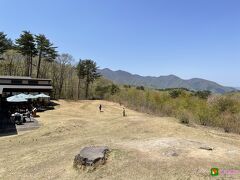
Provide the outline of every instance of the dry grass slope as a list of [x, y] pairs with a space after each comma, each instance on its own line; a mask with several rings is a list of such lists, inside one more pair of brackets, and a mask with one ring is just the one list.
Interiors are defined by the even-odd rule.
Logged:
[[[117, 104], [105, 101], [64, 101], [60, 100], [60, 105], [56, 110], [40, 113], [39, 121], [41, 124], [40, 128], [32, 131], [20, 132], [19, 135], [0, 138], [0, 142], [1, 146], [0, 151], [0, 179], [102, 179], [114, 179], [119, 180], [124, 179], [211, 179], [209, 171], [211, 167], [217, 167], [225, 169], [239, 169], [240, 165], [240, 135], [228, 134], [210, 128], [194, 127], [188, 127], [181, 124], [175, 118], [164, 118], [152, 116], [127, 109], [128, 117], [122, 118], [122, 108]], [[74, 170], [73, 165], [74, 156], [79, 152], [81, 148], [90, 145], [106, 145], [112, 149], [110, 157], [106, 165], [102, 166], [95, 171], [90, 173]], [[207, 151], [198, 148], [201, 146], [210, 146], [214, 147], [214, 151]], [[98, 107], [99, 103], [103, 104], [104, 109], [103, 113], [98, 112]], [[227, 177], [239, 179], [240, 175], [225, 176]]]

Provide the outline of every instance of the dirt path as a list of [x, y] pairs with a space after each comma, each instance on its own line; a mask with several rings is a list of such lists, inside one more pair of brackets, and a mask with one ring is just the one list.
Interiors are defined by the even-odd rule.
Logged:
[[[126, 110], [128, 116], [123, 118], [122, 115], [122, 107], [114, 103], [103, 101], [80, 101], [76, 102], [68, 101], [59, 101], [60, 105], [54, 110], [41, 113], [38, 119], [41, 127], [34, 130], [21, 132], [17, 135], [5, 137], [0, 137], [0, 179], [102, 179], [154, 179], [211, 179], [210, 170], [212, 167], [216, 167], [227, 170], [240, 170], [240, 135], [228, 134], [208, 128], [196, 127], [188, 127], [178, 123], [177, 119], [171, 118], [164, 118], [147, 115], [130, 110]], [[74, 156], [79, 152], [81, 148], [88, 145], [104, 145], [109, 146], [112, 150], [110, 157], [107, 164], [90, 173], [88, 172], [77, 172], [72, 167]], [[218, 179], [240, 179], [240, 174], [235, 175], [220, 175]], [[213, 151], [198, 149], [202, 146], [209, 146], [214, 148]], [[104, 112], [100, 113], [97, 109], [100, 102], [103, 106]]]

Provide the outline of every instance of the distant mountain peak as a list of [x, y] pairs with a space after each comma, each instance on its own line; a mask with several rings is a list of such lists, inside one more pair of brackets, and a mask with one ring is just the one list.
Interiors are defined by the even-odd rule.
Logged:
[[108, 68], [106, 68], [98, 71], [107, 79], [119, 84], [124, 84], [138, 86], [143, 86], [160, 89], [173, 88], [185, 88], [193, 90], [207, 90], [211, 91], [215, 93], [224, 93], [238, 90], [236, 89], [231, 87], [227, 87], [220, 85], [216, 82], [210, 81], [203, 79], [198, 78], [194, 78], [187, 80], [182, 79], [175, 75], [171, 74], [171, 75], [155, 77], [151, 76], [141, 76], [136, 74], [132, 74], [128, 72], [121, 70], [113, 71]]
[[171, 77], [180, 78], [178, 76], [171, 74], [167, 76]]

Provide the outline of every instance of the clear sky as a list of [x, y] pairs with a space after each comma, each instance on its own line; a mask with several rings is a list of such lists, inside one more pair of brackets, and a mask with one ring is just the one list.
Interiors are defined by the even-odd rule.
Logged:
[[18, 37], [22, 30], [28, 30], [34, 33], [43, 33], [58, 46], [59, 51], [71, 54], [76, 60], [88, 58], [95, 60], [101, 68], [109, 68], [115, 70], [119, 69], [142, 75], [149, 75], [156, 76], [174, 74], [182, 78], [187, 79], [197, 77], [215, 81], [224, 85], [240, 87], [240, 0], [0, 0], [0, 31], [4, 31], [9, 37], [14, 39]]

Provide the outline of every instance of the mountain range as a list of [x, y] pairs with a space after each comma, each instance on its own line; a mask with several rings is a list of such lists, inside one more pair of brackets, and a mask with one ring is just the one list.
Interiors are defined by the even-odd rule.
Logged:
[[134, 74], [132, 74], [128, 72], [120, 70], [116, 71], [113, 71], [107, 68], [103, 69], [98, 70], [101, 75], [107, 79], [119, 84], [123, 84], [137, 86], [143, 86], [157, 89], [176, 88], [186, 88], [190, 90], [208, 90], [214, 93], [224, 93], [228, 92], [237, 91], [237, 89], [235, 88], [223, 86], [215, 82], [206, 80], [205, 79], [195, 78], [187, 80], [182, 79], [174, 75], [162, 76], [157, 77], [149, 76], [142, 76]]

